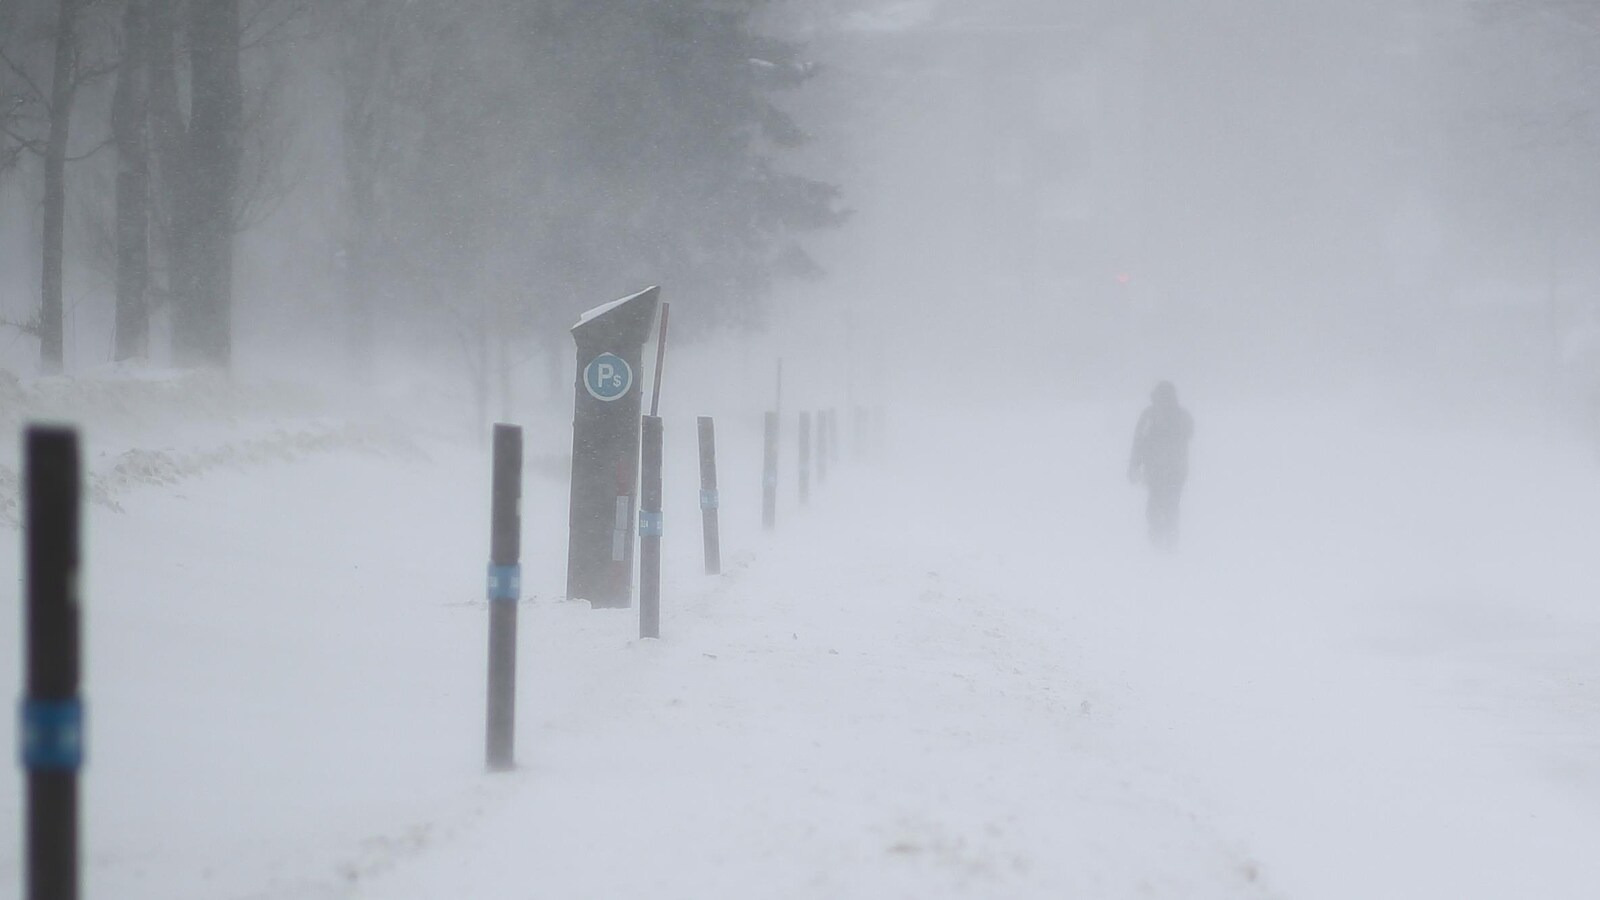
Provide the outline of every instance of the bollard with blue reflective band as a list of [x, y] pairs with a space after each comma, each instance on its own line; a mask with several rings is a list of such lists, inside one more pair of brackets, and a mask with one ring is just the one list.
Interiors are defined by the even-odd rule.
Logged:
[[818, 477], [819, 483], [825, 480], [826, 470], [832, 461], [828, 454], [828, 446], [831, 439], [831, 423], [828, 410], [818, 410], [816, 414], [818, 429], [816, 451], [818, 458]]
[[774, 531], [776, 524], [776, 513], [778, 478], [779, 443], [779, 420], [777, 412], [766, 412], [764, 420], [763, 498], [763, 526], [766, 531]]
[[494, 446], [491, 511], [491, 550], [487, 581], [489, 605], [489, 631], [486, 741], [486, 764], [490, 771], [505, 771], [514, 767], [514, 730], [517, 615], [520, 592], [520, 520], [522, 453], [522, 433], [520, 428], [497, 423], [494, 427]]
[[491, 563], [488, 568], [487, 585], [487, 599], [494, 601], [506, 601], [515, 602], [520, 598], [521, 584], [520, 564], [498, 565]]
[[720, 499], [716, 467], [714, 421], [709, 417], [699, 417], [697, 421], [700, 470], [700, 503], [702, 514], [705, 572], [709, 575], [720, 574], [720, 551], [719, 518]]
[[811, 459], [811, 430], [812, 418], [810, 412], [802, 411], [799, 415], [798, 438], [798, 496], [801, 506], [809, 503]]
[[84, 740], [83, 705], [79, 699], [61, 701], [25, 700], [21, 707], [21, 741], [20, 756], [23, 767], [30, 772], [75, 772], [81, 769], [84, 761]]
[[644, 416], [642, 430], [640, 518], [640, 566], [639, 570], [640, 638], [660, 638], [660, 602], [662, 515], [662, 475], [663, 431], [662, 420], [656, 416]]
[[80, 687], [80, 602], [77, 592], [80, 559], [81, 473], [77, 434], [72, 429], [30, 426], [25, 439], [25, 479], [26, 691], [21, 710], [21, 760], [26, 770], [25, 900], [76, 900], [79, 880], [78, 836], [78, 780], [84, 754], [84, 723]]

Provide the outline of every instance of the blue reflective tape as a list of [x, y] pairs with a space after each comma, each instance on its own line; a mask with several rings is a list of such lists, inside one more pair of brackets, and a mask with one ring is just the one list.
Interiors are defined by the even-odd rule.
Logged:
[[491, 563], [488, 568], [487, 587], [487, 598], [492, 601], [517, 601], [520, 596], [520, 566], [515, 564], [509, 565], [496, 565]]
[[700, 493], [700, 505], [703, 510], [714, 510], [720, 508], [720, 498], [718, 489], [703, 489]]
[[83, 765], [83, 708], [80, 699], [64, 700], [24, 700], [21, 710], [21, 754], [23, 767], [30, 771], [77, 771]]
[[663, 514], [659, 511], [648, 511], [640, 510], [639, 533], [640, 537], [661, 537], [664, 533]]

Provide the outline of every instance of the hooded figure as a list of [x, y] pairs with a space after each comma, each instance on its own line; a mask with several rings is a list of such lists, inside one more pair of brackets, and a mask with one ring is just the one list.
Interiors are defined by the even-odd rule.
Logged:
[[1136, 427], [1128, 470], [1129, 482], [1145, 484], [1148, 490], [1147, 518], [1151, 542], [1159, 547], [1171, 549], [1176, 544], [1179, 502], [1188, 471], [1188, 447], [1193, 431], [1192, 416], [1178, 404], [1175, 387], [1169, 381], [1162, 381], [1153, 389], [1150, 406], [1141, 414]]

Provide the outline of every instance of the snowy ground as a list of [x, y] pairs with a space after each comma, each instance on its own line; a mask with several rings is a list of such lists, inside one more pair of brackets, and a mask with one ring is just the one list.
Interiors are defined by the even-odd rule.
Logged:
[[[1326, 418], [1265, 422], [1263, 410], [1197, 411], [1200, 425], [1182, 554], [1155, 557], [1143, 547], [1138, 494], [1119, 480], [1133, 409], [1067, 408], [1047, 427], [1004, 416], [895, 415], [896, 466], [845, 461], [803, 512], [787, 496], [779, 535], [759, 534], [756, 421], [722, 417], [726, 575], [700, 576], [692, 419], [670, 416], [664, 640], [639, 642], [635, 616], [562, 600], [566, 487], [548, 458], [531, 459], [527, 482], [516, 773], [486, 776], [482, 764], [488, 461], [482, 448], [254, 398], [255, 415], [208, 420], [171, 447], [115, 423], [90, 440], [91, 468], [104, 481], [135, 450], [161, 450], [182, 463], [171, 477], [125, 483], [89, 509], [86, 896], [128, 899], [721, 897], [1589, 898], [1600, 878], [1600, 564], [1600, 474], [1579, 448], [1477, 434], [1417, 433]], [[0, 776], [0, 897], [19, 883], [21, 781]], [[0, 666], [0, 696], [19, 696], [19, 665]], [[16, 609], [0, 618], [0, 647], [18, 647]]]

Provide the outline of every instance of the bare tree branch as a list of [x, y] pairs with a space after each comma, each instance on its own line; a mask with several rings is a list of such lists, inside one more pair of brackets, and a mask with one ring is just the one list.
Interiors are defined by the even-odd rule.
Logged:
[[35, 139], [31, 139], [16, 133], [6, 126], [0, 124], [0, 131], [13, 140], [19, 148], [37, 154], [42, 153], [42, 146], [40, 142]]
[[33, 100], [41, 105], [48, 111], [49, 107], [48, 94], [44, 93], [38, 85], [28, 74], [25, 69], [12, 61], [0, 47], [0, 62], [20, 80], [29, 90], [33, 96]]
[[82, 161], [93, 157], [106, 147], [114, 144], [114, 138], [108, 136], [93, 147], [93, 148], [79, 155], [70, 155], [65, 158], [68, 163]]
[[21, 322], [4, 317], [0, 317], [0, 326], [13, 329], [22, 334], [34, 337], [39, 337], [42, 329], [37, 317]]
[[292, 40], [292, 36], [286, 34], [290, 26], [311, 8], [311, 0], [299, 0], [288, 5], [288, 10], [276, 21], [268, 25], [261, 34], [252, 35], [253, 28], [274, 8], [283, 5], [283, 0], [263, 0], [249, 15], [241, 28], [241, 50], [255, 49], [261, 47]]

